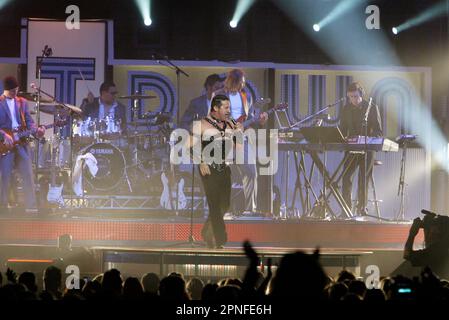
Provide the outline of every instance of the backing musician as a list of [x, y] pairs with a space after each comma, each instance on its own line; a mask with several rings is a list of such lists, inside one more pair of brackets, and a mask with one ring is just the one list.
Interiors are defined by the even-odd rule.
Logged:
[[[348, 103], [342, 108], [340, 116], [340, 129], [344, 137], [365, 136], [364, 118], [370, 103], [365, 98], [365, 93], [363, 87], [357, 82], [352, 82], [347, 89], [347, 99]], [[365, 159], [364, 154], [347, 152], [345, 155], [347, 159], [344, 166], [343, 171], [342, 191], [344, 200], [351, 209], [352, 205], [352, 182], [354, 174], [357, 168], [359, 169], [358, 180], [358, 199], [356, 209], [358, 215], [367, 215], [367, 189], [368, 183], [364, 189], [365, 179]], [[367, 137], [382, 136], [382, 129], [380, 113], [378, 106], [373, 103], [369, 112], [367, 124]], [[374, 151], [368, 151], [367, 156], [367, 164], [366, 177], [368, 182], [371, 176], [374, 162]]]
[[[3, 139], [3, 144], [8, 147], [13, 147], [15, 142], [17, 142], [17, 130], [24, 131], [31, 130], [31, 134], [38, 138], [44, 137], [45, 131], [45, 127], [36, 127], [35, 123], [30, 114], [26, 100], [17, 96], [19, 85], [17, 79], [11, 75], [3, 79], [4, 92], [0, 99], [0, 132]], [[37, 212], [37, 207], [35, 191], [34, 178], [32, 167], [32, 160], [29, 145], [25, 141], [17, 145], [9, 152], [0, 156], [0, 176], [1, 180], [0, 201], [0, 213], [5, 212], [8, 207], [8, 201], [10, 190], [12, 173], [15, 166], [22, 178], [26, 211], [31, 212]]]
[[90, 117], [91, 119], [104, 120], [108, 116], [113, 119], [120, 120], [122, 130], [126, 129], [126, 107], [122, 104], [116, 101], [116, 96], [118, 93], [116, 86], [113, 82], [107, 82], [102, 83], [100, 87], [100, 94], [99, 98], [92, 99], [92, 96], [91, 96], [83, 102], [82, 108], [83, 114], [83, 119], [85, 120]]

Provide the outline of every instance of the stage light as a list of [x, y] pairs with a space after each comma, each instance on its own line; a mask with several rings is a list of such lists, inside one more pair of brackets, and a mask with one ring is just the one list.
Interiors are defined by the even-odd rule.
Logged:
[[151, 0], [134, 0], [135, 3], [138, 8], [144, 22], [145, 26], [149, 26], [152, 24], [151, 13]]
[[232, 28], [236, 28], [238, 24], [242, 18], [250, 8], [255, 1], [256, 0], [238, 0], [233, 16], [231, 20], [230, 25]]
[[395, 35], [399, 34], [398, 33], [398, 29], [395, 27], [392, 28], [392, 33]]
[[320, 30], [320, 28], [319, 24], [314, 24], [313, 26], [313, 30], [317, 32], [321, 31]]
[[399, 33], [403, 31], [422, 24], [435, 18], [446, 13], [446, 1], [442, 1], [425, 10], [416, 16], [408, 20], [401, 24], [396, 27], [397, 33]]

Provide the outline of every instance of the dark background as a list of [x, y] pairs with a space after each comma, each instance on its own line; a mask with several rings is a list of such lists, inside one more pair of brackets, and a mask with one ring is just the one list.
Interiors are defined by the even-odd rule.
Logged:
[[[331, 64], [339, 62], [333, 60], [323, 52], [310, 37], [276, 6], [275, 0], [257, 0], [241, 21], [237, 29], [231, 29], [228, 24], [237, 2], [236, 0], [152, 0], [152, 13], [153, 23], [150, 27], [146, 27], [133, 0], [96, 1], [90, 0], [74, 0], [69, 3], [61, 0], [13, 0], [0, 10], [0, 29], [2, 33], [3, 44], [0, 48], [0, 56], [6, 57], [19, 56], [20, 17], [64, 19], [69, 15], [65, 13], [65, 8], [70, 4], [79, 5], [82, 19], [114, 19], [115, 57], [121, 59], [150, 59], [155, 51], [168, 56], [173, 59], [200, 60], [216, 60], [265, 61], [295, 63]], [[447, 23], [447, 15], [442, 16], [394, 37], [390, 31], [392, 26], [414, 16], [439, 1], [425, 0], [385, 0], [368, 2], [380, 7], [381, 31], [365, 30], [366, 39], [363, 43], [369, 43], [370, 37], [377, 32], [387, 33], [404, 66], [432, 66], [435, 62], [435, 56], [448, 48]], [[340, 0], [295, 0], [319, 4], [324, 15], [332, 10]], [[358, 14], [364, 15], [365, 4], [356, 9]], [[379, 61], [370, 62], [367, 56], [365, 64], [379, 64]], [[334, 24], [344, 23], [344, 19], [341, 19]], [[320, 33], [326, 33], [325, 28]]]
[[[64, 11], [69, 4], [77, 5], [80, 9], [81, 19], [110, 19], [114, 20], [115, 59], [151, 59], [156, 52], [175, 60], [197, 60], [247, 61], [308, 64], [345, 64], [388, 65], [392, 63], [387, 57], [392, 52], [376, 47], [375, 36], [381, 33], [386, 35], [402, 66], [427, 66], [432, 68], [433, 109], [438, 119], [445, 117], [448, 103], [449, 61], [448, 12], [441, 16], [395, 36], [391, 32], [391, 27], [411, 18], [440, 1], [428, 0], [384, 0], [370, 1], [354, 8], [352, 14], [368, 17], [364, 12], [367, 4], [376, 4], [380, 9], [381, 30], [368, 30], [363, 26], [357, 32], [357, 38], [347, 48], [347, 52], [356, 53], [359, 48], [373, 46], [373, 50], [366, 50], [352, 61], [336, 61], [319, 47], [313, 39], [324, 38], [344, 23], [348, 15], [339, 19], [318, 33], [305, 32], [303, 28], [297, 25], [275, 4], [280, 1], [298, 1], [320, 6], [321, 17], [310, 17], [310, 12], [301, 12], [299, 19], [320, 19], [332, 10], [341, 0], [257, 0], [240, 22], [236, 29], [230, 29], [229, 22], [236, 6], [237, 0], [152, 0], [151, 8], [153, 23], [150, 27], [144, 26], [141, 16], [133, 0], [96, 1], [92, 0], [76, 0], [69, 2], [58, 0], [13, 0], [0, 9], [0, 29], [2, 41], [0, 48], [0, 57], [19, 57], [20, 45], [20, 19], [24, 17], [47, 18], [65, 20], [68, 15]], [[352, 31], [348, 30], [344, 36], [349, 38], [353, 36]], [[449, 0], [445, 5], [449, 9]]]

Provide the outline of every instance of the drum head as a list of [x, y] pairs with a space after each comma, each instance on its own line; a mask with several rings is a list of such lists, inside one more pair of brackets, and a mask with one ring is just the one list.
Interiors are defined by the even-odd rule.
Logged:
[[96, 143], [84, 148], [82, 154], [91, 153], [97, 160], [98, 171], [95, 177], [91, 175], [87, 167], [84, 168], [83, 173], [86, 181], [94, 190], [105, 191], [115, 189], [121, 181], [123, 177], [126, 164], [123, 154], [118, 148], [108, 143]]

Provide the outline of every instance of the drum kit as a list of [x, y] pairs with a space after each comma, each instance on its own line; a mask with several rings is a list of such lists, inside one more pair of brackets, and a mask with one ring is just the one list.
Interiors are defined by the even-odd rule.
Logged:
[[[128, 185], [129, 192], [133, 192], [131, 185], [141, 183], [140, 179], [147, 179], [155, 174], [159, 174], [168, 166], [169, 148], [168, 144], [172, 118], [169, 113], [155, 112], [146, 113], [141, 121], [130, 122], [123, 126], [120, 121], [108, 116], [103, 119], [84, 118], [81, 108], [67, 104], [60, 104], [41, 98], [40, 111], [46, 114], [53, 115], [55, 120], [72, 118], [71, 136], [63, 138], [60, 132], [53, 134], [51, 138], [37, 143], [38, 150], [37, 168], [42, 171], [71, 172], [79, 155], [93, 154], [97, 162], [98, 171], [94, 177], [86, 167], [83, 171], [83, 175], [85, 182], [84, 189], [95, 194], [119, 189], [119, 184]], [[137, 113], [135, 109], [138, 100], [156, 98], [152, 95], [137, 95], [121, 96], [117, 99], [128, 99], [134, 101], [133, 108], [135, 120]], [[31, 93], [20, 93], [20, 96], [30, 101], [36, 101], [36, 95]]]

